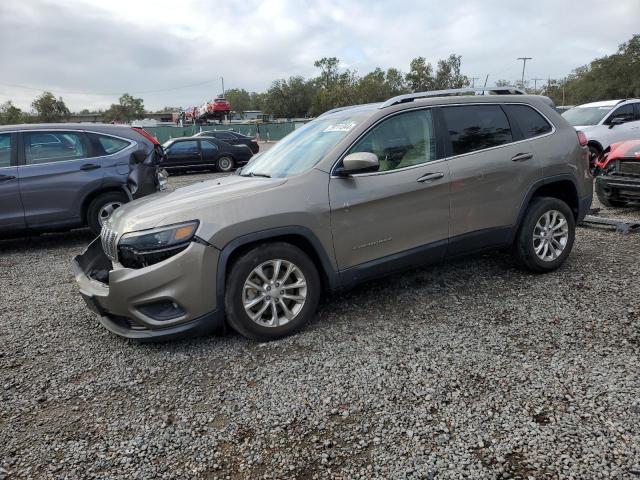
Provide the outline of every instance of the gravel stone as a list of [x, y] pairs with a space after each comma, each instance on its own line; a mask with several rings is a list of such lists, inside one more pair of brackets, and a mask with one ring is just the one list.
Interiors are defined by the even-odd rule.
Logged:
[[[255, 343], [232, 333], [159, 344], [140, 344], [118, 338], [103, 329], [79, 297], [69, 262], [92, 238], [86, 230], [0, 241], [0, 478], [69, 479], [404, 478], [408, 479], [597, 478], [636, 478], [640, 463], [640, 234], [621, 235], [605, 229], [579, 228], [573, 253], [561, 270], [541, 277], [516, 270], [506, 254], [486, 254], [390, 277], [323, 300], [315, 320], [297, 335], [277, 342]], [[212, 173], [169, 177], [172, 187], [218, 176]], [[640, 221], [639, 209], [604, 210], [600, 213]]]

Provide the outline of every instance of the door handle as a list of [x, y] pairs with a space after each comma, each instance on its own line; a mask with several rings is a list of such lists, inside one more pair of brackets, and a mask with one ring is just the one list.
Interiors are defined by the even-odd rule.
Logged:
[[7, 181], [15, 179], [17, 177], [10, 175], [0, 175], [0, 181]]
[[417, 179], [417, 182], [423, 183], [443, 178], [445, 173], [441, 172], [436, 172], [434, 173], [429, 173], [425, 174]]
[[524, 161], [529, 160], [533, 158], [533, 154], [531, 153], [518, 153], [518, 154], [512, 157], [511, 160], [515, 162], [518, 161]]
[[101, 166], [96, 164], [85, 164], [80, 167], [80, 170], [87, 171], [95, 170], [96, 169], [101, 168]]

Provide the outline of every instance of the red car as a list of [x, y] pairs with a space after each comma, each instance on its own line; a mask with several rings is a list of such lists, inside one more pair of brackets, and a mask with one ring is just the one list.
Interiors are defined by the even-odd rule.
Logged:
[[601, 203], [608, 207], [621, 207], [631, 205], [640, 205], [640, 140], [629, 140], [612, 144], [596, 161], [596, 192]]
[[202, 105], [198, 110], [198, 114], [199, 120], [205, 120], [205, 121], [209, 119], [222, 120], [229, 115], [231, 108], [230, 104], [225, 98], [220, 97], [213, 100]]

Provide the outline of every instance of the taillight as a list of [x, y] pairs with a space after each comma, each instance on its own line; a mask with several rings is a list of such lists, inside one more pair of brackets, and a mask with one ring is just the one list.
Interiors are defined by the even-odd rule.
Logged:
[[587, 135], [586, 137], [585, 133], [579, 130], [577, 132], [578, 139], [581, 146], [587, 146], [588, 142]]
[[144, 137], [155, 145], [159, 144], [159, 141], [154, 137], [142, 128], [136, 127], [132, 127], [132, 129]]

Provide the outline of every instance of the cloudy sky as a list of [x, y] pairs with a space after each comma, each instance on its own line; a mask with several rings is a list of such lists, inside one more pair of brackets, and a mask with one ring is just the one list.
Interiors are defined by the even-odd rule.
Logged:
[[23, 109], [29, 109], [31, 100], [45, 88], [62, 97], [72, 110], [106, 108], [125, 91], [143, 98], [148, 109], [198, 104], [221, 93], [220, 76], [224, 76], [225, 87], [264, 91], [274, 79], [293, 75], [314, 76], [313, 61], [324, 56], [338, 56], [344, 68], [356, 69], [361, 75], [376, 67], [396, 67], [406, 72], [411, 58], [423, 56], [433, 63], [451, 53], [462, 55], [463, 74], [483, 78], [489, 73], [489, 84], [498, 79], [519, 80], [522, 64], [515, 59], [522, 56], [534, 57], [527, 65], [526, 78], [560, 77], [599, 56], [614, 52], [618, 45], [639, 31], [640, 0], [481, 0], [458, 0], [454, 2], [418, 0], [375, 1], [371, 0], [63, 0], [0, 0], [0, 103], [10, 100]]

